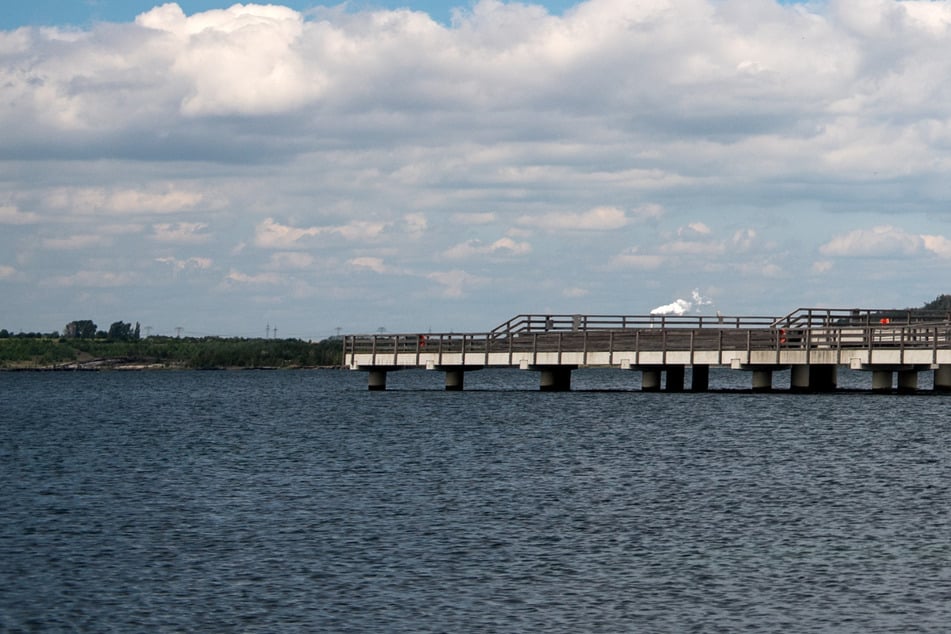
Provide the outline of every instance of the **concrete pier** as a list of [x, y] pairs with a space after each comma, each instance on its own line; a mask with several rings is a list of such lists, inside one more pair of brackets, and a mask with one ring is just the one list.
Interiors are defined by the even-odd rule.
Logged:
[[795, 392], [830, 392], [835, 390], [837, 386], [837, 365], [814, 365], [794, 365], [791, 369], [790, 389]]
[[665, 389], [669, 392], [683, 392], [685, 384], [685, 367], [681, 365], [672, 365], [666, 367], [666, 380]]
[[452, 333], [349, 335], [342, 338], [344, 365], [353, 370], [367, 370], [369, 390], [386, 390], [388, 372], [411, 367], [445, 371], [445, 390], [462, 391], [465, 371], [486, 368], [515, 368], [540, 371], [539, 388], [543, 391], [571, 390], [571, 371], [577, 368], [612, 368], [642, 372], [642, 391], [682, 392], [685, 388], [687, 366], [691, 368], [690, 390], [698, 392], [710, 390], [710, 367], [751, 371], [753, 391], [774, 391], [774, 373], [790, 369], [789, 390], [795, 392], [824, 392], [837, 390], [839, 367], [872, 373], [872, 392], [892, 392], [897, 372], [897, 392], [917, 393], [919, 371], [933, 370], [934, 392], [951, 393], [951, 312], [938, 314], [895, 310], [802, 308], [781, 317], [738, 316], [578, 315], [519, 315], [484, 333]]
[[695, 392], [704, 392], [709, 390], [710, 365], [693, 365], [691, 371], [691, 390]]
[[644, 368], [642, 371], [642, 391], [651, 392], [661, 391], [662, 382], [662, 368]]
[[893, 385], [893, 372], [889, 369], [884, 370], [874, 370], [872, 373], [872, 391], [882, 393], [891, 392]]
[[939, 392], [951, 392], [951, 365], [939, 365], [934, 371], [934, 391]]
[[374, 369], [369, 371], [368, 376], [368, 389], [371, 391], [384, 391], [386, 388], [386, 383], [387, 369]]
[[444, 368], [445, 374], [445, 391], [462, 391], [464, 388], [464, 376], [465, 372], [462, 368], [456, 367]]
[[918, 389], [918, 369], [906, 369], [898, 372], [898, 391], [904, 394], [915, 393]]
[[561, 366], [553, 366], [538, 368], [540, 371], [540, 391], [570, 391], [571, 373], [573, 368]]
[[772, 378], [773, 372], [769, 369], [754, 369], [752, 377], [752, 390], [758, 392], [767, 392], [772, 390]]

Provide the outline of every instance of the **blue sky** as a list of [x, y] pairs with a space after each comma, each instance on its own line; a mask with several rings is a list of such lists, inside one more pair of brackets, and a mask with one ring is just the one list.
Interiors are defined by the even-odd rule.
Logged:
[[0, 24], [0, 329], [52, 331], [78, 319], [138, 321], [153, 332], [253, 336], [277, 325], [282, 335], [318, 339], [343, 331], [485, 331], [519, 313], [644, 314], [662, 305], [723, 314], [781, 315], [801, 307], [913, 307], [948, 291], [951, 257], [951, 3], [879, 0], [785, 4], [770, 0], [589, 0], [574, 5], [483, 1], [466, 3], [452, 22], [443, 4], [432, 15], [394, 11], [389, 3], [323, 7], [297, 3], [233, 6], [227, 3], [18, 2]]

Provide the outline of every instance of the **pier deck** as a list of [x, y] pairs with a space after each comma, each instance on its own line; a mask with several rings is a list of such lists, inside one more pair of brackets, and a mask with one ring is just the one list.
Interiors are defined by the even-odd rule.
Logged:
[[496, 367], [512, 367], [540, 372], [541, 390], [570, 390], [570, 372], [578, 367], [606, 367], [643, 372], [642, 387], [646, 390], [660, 390], [662, 374], [666, 376], [665, 390], [684, 390], [685, 367], [692, 367], [692, 390], [702, 391], [709, 388], [709, 367], [725, 367], [752, 372], [752, 389], [771, 391], [773, 371], [790, 369], [790, 389], [804, 391], [835, 390], [838, 367], [872, 372], [873, 391], [892, 391], [894, 374], [898, 374], [898, 391], [916, 391], [919, 371], [934, 371], [934, 386], [937, 391], [951, 391], [951, 315], [909, 311], [857, 309], [801, 309], [782, 317], [746, 316], [694, 316], [518, 315], [486, 333], [431, 333], [348, 335], [343, 338], [344, 363], [348, 368], [369, 372], [369, 389], [385, 389], [387, 372], [407, 368], [424, 368], [446, 372], [446, 389], [463, 389], [465, 371]]

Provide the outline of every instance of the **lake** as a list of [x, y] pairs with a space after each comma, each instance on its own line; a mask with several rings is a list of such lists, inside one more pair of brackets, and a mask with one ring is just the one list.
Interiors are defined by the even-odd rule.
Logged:
[[505, 370], [467, 373], [465, 392], [444, 392], [442, 372], [391, 372], [386, 392], [369, 392], [363, 372], [325, 371], [0, 373], [0, 631], [131, 632], [233, 631], [250, 632], [946, 632], [951, 612], [951, 395], [876, 395], [850, 390], [825, 395], [747, 394], [749, 374], [722, 370], [710, 382], [727, 388], [707, 393], [641, 393], [625, 371], [577, 370], [571, 392], [539, 393], [536, 373]]

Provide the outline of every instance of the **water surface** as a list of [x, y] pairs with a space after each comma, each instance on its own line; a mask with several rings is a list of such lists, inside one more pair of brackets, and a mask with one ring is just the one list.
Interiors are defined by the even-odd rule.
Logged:
[[749, 394], [730, 390], [703, 394], [641, 394], [623, 372], [576, 372], [571, 393], [539, 393], [533, 372], [483, 371], [466, 375], [467, 392], [444, 393], [441, 373], [394, 372], [388, 392], [367, 392], [365, 374], [333, 371], [282, 372], [0, 373], [0, 631], [30, 631], [641, 632], [944, 632], [951, 621], [951, 416], [951, 397], [923, 396]]

